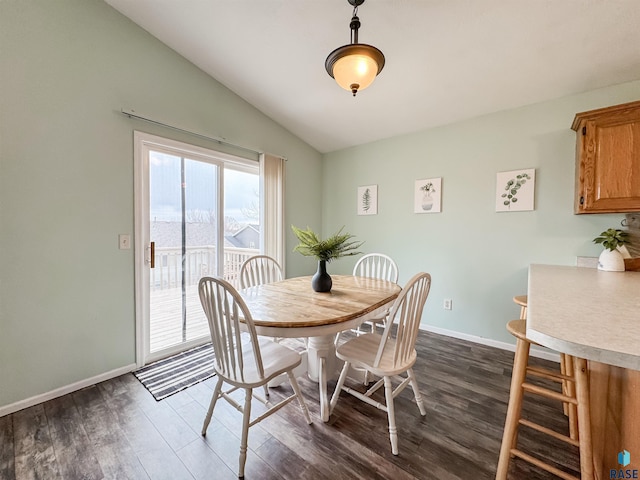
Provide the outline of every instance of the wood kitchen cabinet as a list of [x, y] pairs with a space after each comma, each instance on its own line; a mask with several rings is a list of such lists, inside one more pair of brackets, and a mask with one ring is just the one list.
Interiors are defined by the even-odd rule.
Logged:
[[575, 114], [572, 128], [577, 134], [576, 150], [576, 164], [575, 213], [607, 213], [640, 212], [640, 101]]

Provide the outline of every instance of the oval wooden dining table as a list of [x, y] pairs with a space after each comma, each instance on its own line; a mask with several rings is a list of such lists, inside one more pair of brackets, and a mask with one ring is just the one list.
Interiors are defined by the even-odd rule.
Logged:
[[307, 353], [308, 357], [308, 377], [319, 384], [320, 409], [323, 422], [329, 421], [329, 406], [327, 390], [327, 381], [337, 373], [339, 365], [335, 353], [334, 339], [337, 333], [353, 328], [370, 319], [380, 317], [402, 290], [396, 283], [378, 279], [348, 275], [332, 275], [333, 285], [331, 292], [321, 293], [312, 291], [310, 276], [292, 278], [277, 282], [244, 289], [240, 292], [252, 315], [258, 334], [266, 336], [292, 338], [308, 337]]

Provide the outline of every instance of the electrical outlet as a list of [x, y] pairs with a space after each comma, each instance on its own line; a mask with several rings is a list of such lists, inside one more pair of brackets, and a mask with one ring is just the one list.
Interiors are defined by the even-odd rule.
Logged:
[[130, 235], [128, 234], [119, 234], [119, 249], [123, 250], [125, 249], [129, 249], [131, 248], [130, 241]]
[[450, 299], [444, 299], [443, 308], [446, 310], [452, 310], [452, 300]]

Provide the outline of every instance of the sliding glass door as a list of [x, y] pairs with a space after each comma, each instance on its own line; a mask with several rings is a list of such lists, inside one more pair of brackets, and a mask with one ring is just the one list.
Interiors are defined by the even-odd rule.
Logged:
[[235, 284], [240, 266], [248, 257], [260, 253], [260, 223], [259, 171], [257, 162], [245, 162], [214, 152], [143, 134], [136, 134], [141, 164], [136, 187], [137, 196], [136, 235], [142, 237], [136, 242], [137, 272], [137, 317], [142, 317], [143, 323], [138, 325], [138, 363], [143, 364], [209, 341], [208, 325], [200, 304], [197, 288], [200, 278], [207, 275], [220, 276]]
[[201, 277], [218, 271], [216, 254], [220, 248], [216, 213], [218, 209], [220, 165], [210, 163], [156, 151], [149, 150], [150, 233], [154, 258], [153, 265], [150, 269], [150, 320], [149, 324], [150, 354], [193, 342], [208, 336], [208, 327], [198, 300], [197, 285]]

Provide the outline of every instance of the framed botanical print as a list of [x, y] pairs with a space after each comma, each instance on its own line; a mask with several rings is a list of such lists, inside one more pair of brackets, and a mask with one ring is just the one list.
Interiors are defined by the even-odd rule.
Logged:
[[378, 203], [377, 194], [377, 185], [371, 185], [358, 187], [357, 193], [358, 197], [357, 210], [357, 215], [376, 215]]
[[415, 181], [414, 192], [414, 213], [441, 213], [442, 185], [442, 177], [434, 178], [418, 180]]

